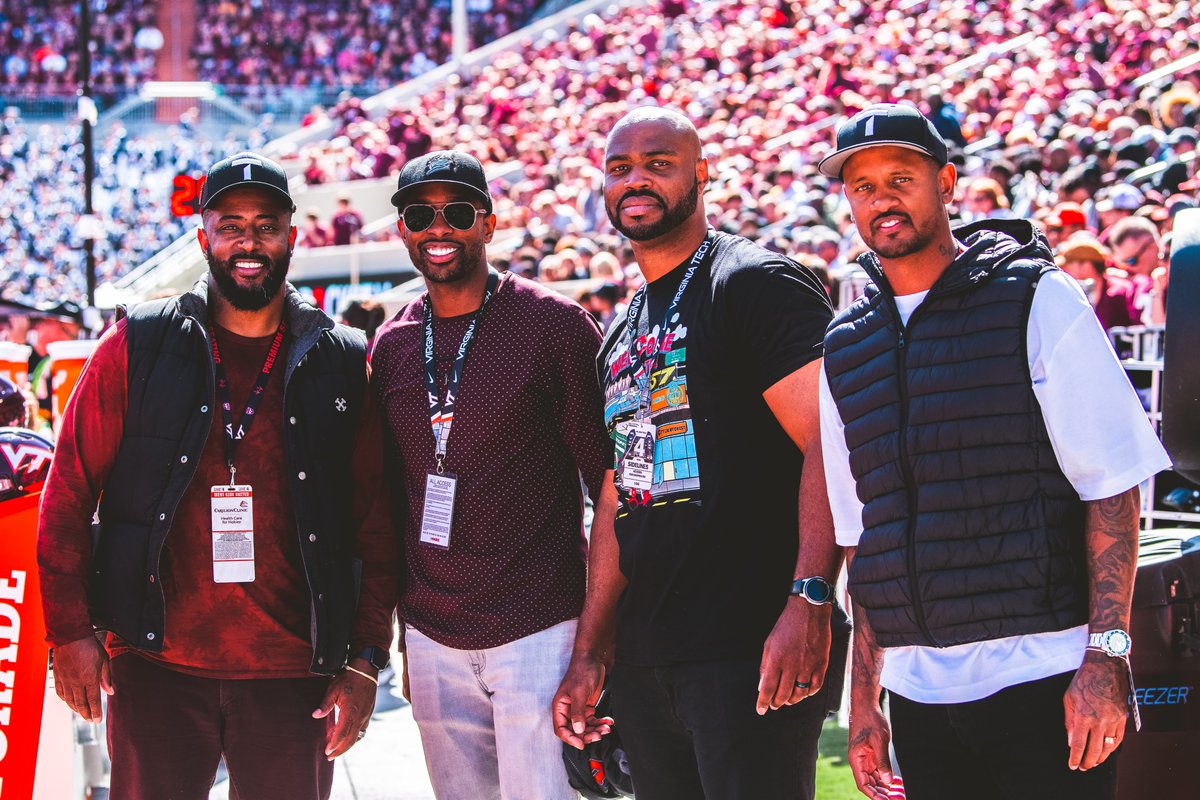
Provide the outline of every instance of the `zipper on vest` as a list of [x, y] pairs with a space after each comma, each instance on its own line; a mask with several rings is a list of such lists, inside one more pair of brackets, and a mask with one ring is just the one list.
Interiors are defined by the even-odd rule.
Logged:
[[[894, 299], [887, 294], [898, 327], [897, 350], [897, 376], [900, 399], [900, 423], [899, 436], [900, 466], [907, 499], [908, 515], [906, 530], [906, 557], [909, 587], [915, 618], [920, 631], [930, 645], [939, 646], [928, 627], [923, 608], [918, 582], [915, 546], [917, 503], [916, 485], [910, 462], [907, 444], [907, 432], [909, 417], [909, 398], [906, 373], [906, 326], [902, 320]], [[909, 324], [920, 310], [919, 305], [909, 319]]]

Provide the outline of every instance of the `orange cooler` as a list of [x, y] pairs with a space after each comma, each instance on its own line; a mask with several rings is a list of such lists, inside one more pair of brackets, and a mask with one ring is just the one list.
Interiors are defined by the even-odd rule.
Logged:
[[23, 387], [28, 379], [28, 362], [31, 352], [31, 347], [11, 342], [0, 342], [0, 376], [7, 379], [19, 387]]
[[52, 416], [55, 435], [60, 430], [62, 416], [71, 393], [76, 385], [85, 363], [97, 346], [98, 340], [69, 340], [50, 343], [47, 348], [51, 363], [50, 368], [52, 376]]

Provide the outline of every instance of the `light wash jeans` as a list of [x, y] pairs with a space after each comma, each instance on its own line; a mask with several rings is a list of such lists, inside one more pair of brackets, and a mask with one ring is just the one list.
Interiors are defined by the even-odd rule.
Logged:
[[553, 731], [550, 704], [569, 663], [577, 621], [570, 620], [496, 648], [474, 651], [458, 650], [438, 644], [409, 625], [405, 633], [413, 716], [419, 727], [431, 783], [438, 800], [578, 800], [578, 794], [570, 787], [562, 760], [562, 744]]

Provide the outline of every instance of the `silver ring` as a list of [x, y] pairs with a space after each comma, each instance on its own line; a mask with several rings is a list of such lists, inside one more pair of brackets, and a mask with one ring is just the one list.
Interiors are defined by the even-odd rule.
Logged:
[[1103, 740], [1105, 745], [1113, 745], [1116, 741], [1115, 737], [1107, 736]]
[[363, 739], [366, 735], [366, 730], [365, 729], [359, 731], [356, 738], [359, 740]]
[[795, 688], [810, 688], [811, 684], [810, 682], [796, 681], [795, 684]]

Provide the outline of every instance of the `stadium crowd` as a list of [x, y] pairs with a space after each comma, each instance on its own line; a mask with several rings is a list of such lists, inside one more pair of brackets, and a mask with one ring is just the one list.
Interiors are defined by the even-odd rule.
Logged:
[[[78, 86], [78, 3], [59, 0], [32, 3], [15, 0], [1, 0], [0, 10], [0, 95], [25, 95], [32, 90], [42, 94], [73, 94]], [[122, 94], [155, 77], [157, 51], [163, 44], [162, 34], [156, 27], [157, 3], [146, 0], [101, 0], [92, 3], [91, 31], [93, 44], [92, 63], [95, 96], [101, 100]]]
[[[85, 296], [84, 257], [79, 236], [79, 220], [84, 210], [82, 152], [78, 129], [28, 125], [11, 109], [0, 120], [0, 298], [33, 305], [52, 304], [67, 300], [81, 302]], [[93, 205], [103, 229], [95, 247], [98, 285], [116, 278], [136, 267], [192, 226], [189, 221], [170, 214], [171, 183], [176, 174], [201, 172], [212, 161], [236, 149], [235, 141], [210, 142], [185, 121], [156, 137], [133, 136], [119, 125], [97, 135]]]
[[[586, 18], [565, 36], [544, 38], [489, 63], [471, 80], [450, 82], [369, 120], [357, 101], [346, 101], [329, 113], [341, 122], [335, 135], [298, 153], [311, 183], [386, 176], [407, 159], [433, 148], [467, 149], [486, 163], [519, 162], [525, 178], [501, 187], [500, 225], [527, 231], [514, 260], [550, 279], [593, 276], [592, 259], [599, 256], [597, 279], [610, 280], [612, 257], [628, 268], [618, 241], [609, 235], [600, 197], [603, 138], [615, 119], [632, 104], [652, 102], [680, 107], [700, 128], [715, 175], [708, 194], [716, 225], [752, 237], [839, 277], [850, 271], [860, 246], [837, 186], [817, 174], [814, 165], [830, 145], [832, 120], [878, 101], [912, 102], [926, 112], [957, 147], [961, 217], [1033, 215], [1058, 245], [1067, 226], [1092, 236], [1110, 266], [1124, 267], [1132, 284], [1092, 285], [1094, 293], [1135, 292], [1127, 317], [1161, 322], [1150, 301], [1167, 249], [1145, 248], [1145, 265], [1126, 265], [1122, 241], [1140, 245], [1151, 229], [1135, 225], [1129, 238], [1109, 241], [1116, 219], [1137, 214], [1153, 226], [1159, 246], [1175, 212], [1195, 203], [1194, 166], [1180, 159], [1194, 148], [1200, 82], [1195, 71], [1138, 86], [1135, 79], [1195, 51], [1200, 25], [1186, 4], [1001, 2], [978, 8], [949, 4], [869, 2], [849, 5], [819, 0], [797, 3], [686, 4], [670, 1]], [[1135, 185], [1133, 173], [1156, 164], [1166, 168]]]
[[[924, 110], [953, 144], [960, 172], [958, 212], [963, 221], [989, 216], [1032, 216], [1059, 248], [1068, 233], [1089, 237], [1090, 254], [1107, 268], [1089, 279], [1084, 264], [1072, 267], [1111, 309], [1107, 322], [1160, 321], [1171, 217], [1196, 202], [1194, 149], [1200, 73], [1185, 71], [1140, 85], [1136, 79], [1196, 51], [1200, 27], [1187, 2], [1000, 2], [981, 7], [913, 2], [806, 0], [780, 4], [760, 0], [731, 4], [663, 0], [587, 16], [561, 36], [547, 34], [413, 99], [371, 117], [355, 97], [311, 115], [336, 122], [331, 136], [287, 155], [310, 185], [393, 175], [406, 160], [443, 146], [469, 150], [486, 163], [515, 165], [518, 178], [498, 185], [500, 228], [514, 231], [509, 259], [514, 267], [546, 279], [591, 278], [629, 292], [630, 255], [608, 226], [601, 196], [604, 133], [631, 104], [659, 103], [681, 108], [699, 127], [714, 168], [708, 199], [715, 224], [765, 243], [827, 273], [832, 287], [854, 272], [853, 259], [860, 249], [838, 186], [816, 173], [815, 164], [830, 146], [833, 121], [879, 100], [911, 102]], [[404, 15], [390, 5], [343, 14], [330, 26], [330, 4], [312, 0], [299, 15], [254, 17], [233, 4], [212, 2], [204, 40], [217, 42], [210, 67], [253, 74], [303, 75], [318, 81], [364, 80], [371, 69], [403, 66], [387, 49], [415, 44], [443, 10], [434, 2], [426, 14]], [[173, 229], [165, 210], [118, 191], [108, 223], [125, 254], [140, 252], [140, 230], [165, 245]], [[498, 34], [528, 11], [527, 4], [493, 5], [488, 30]], [[46, 232], [38, 238], [57, 243], [68, 268], [78, 259], [63, 239]], [[424, 42], [431, 62], [445, 55], [443, 38]], [[1141, 217], [1155, 233], [1137, 222], [1109, 230], [1121, 216]], [[268, 30], [275, 41], [306, 43], [265, 48]], [[1124, 264], [1135, 251], [1143, 264]]]
[[[308, 0], [298, 3], [237, 4], [228, 0], [198, 0], [196, 39], [192, 51], [198, 77], [228, 86], [264, 84], [380, 90], [423, 73], [444, 62], [451, 55], [452, 43], [450, 3], [446, 0], [399, 0], [383, 3]], [[523, 26], [537, 5], [536, 0], [473, 0], [468, 5], [468, 27], [472, 47], [479, 46]]]

